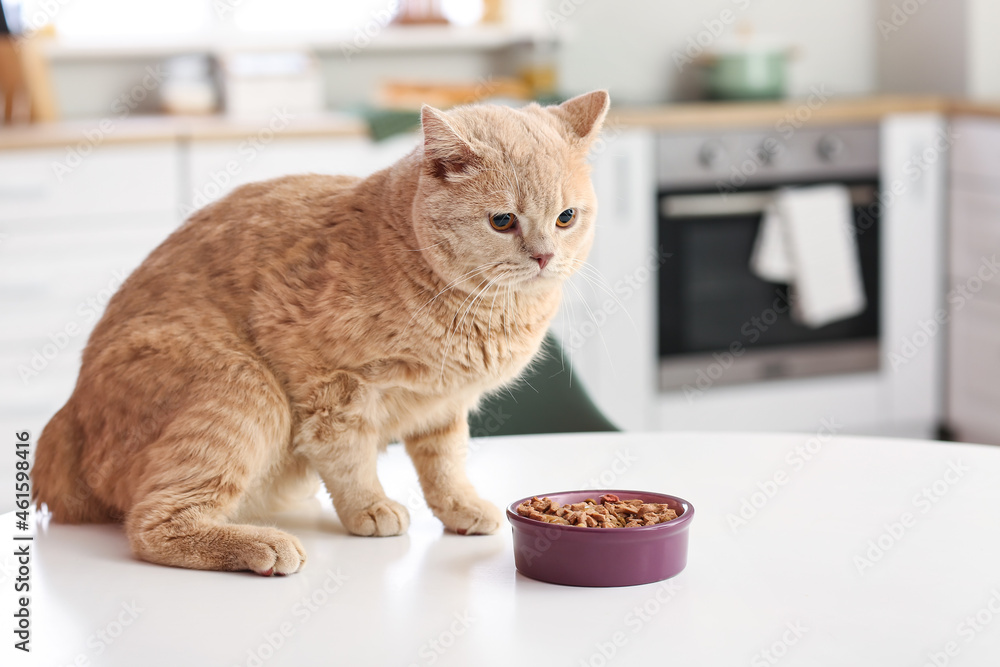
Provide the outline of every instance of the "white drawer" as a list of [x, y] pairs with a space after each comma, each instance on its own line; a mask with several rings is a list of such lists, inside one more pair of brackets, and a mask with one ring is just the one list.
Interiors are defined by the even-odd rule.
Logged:
[[20, 258], [35, 260], [67, 254], [79, 255], [86, 254], [92, 257], [124, 255], [133, 256], [138, 254], [144, 257], [162, 242], [174, 229], [169, 226], [153, 226], [146, 228], [138, 228], [118, 230], [112, 229], [87, 230], [82, 228], [72, 231], [53, 234], [47, 233], [36, 233], [32, 230], [23, 230], [19, 233], [10, 233], [4, 240], [5, 252], [15, 254]]
[[5, 285], [0, 290], [0, 295], [6, 308], [16, 315], [17, 326], [6, 327], [0, 330], [0, 343], [7, 345], [9, 341], [26, 340], [43, 337], [52, 332], [65, 329], [67, 325], [74, 324], [81, 328], [92, 327], [121, 284], [123, 276], [127, 277], [127, 270], [111, 270], [94, 270], [78, 273], [65, 281], [70, 287], [62, 289], [57, 285], [31, 284], [26, 287]]
[[981, 434], [988, 428], [1000, 439], [1000, 345], [1000, 304], [977, 298], [969, 301], [959, 310], [953, 312], [950, 331], [949, 352], [949, 387], [948, 394], [949, 420], [953, 426], [961, 431], [963, 427]]
[[73, 167], [61, 168], [67, 163], [68, 148], [13, 150], [0, 152], [0, 219], [32, 219], [126, 212], [159, 211], [176, 210], [179, 187], [179, 153], [174, 143], [99, 146]]
[[0, 288], [27, 285], [40, 282], [58, 287], [63, 292], [74, 289], [76, 282], [74, 276], [92, 271], [132, 270], [175, 229], [175, 215], [169, 212], [131, 214], [112, 214], [100, 216], [81, 216], [75, 220], [60, 219], [4, 221], [0, 223], [4, 261], [0, 265]]
[[95, 214], [77, 213], [71, 216], [36, 218], [25, 218], [7, 217], [0, 219], [0, 231], [8, 235], [34, 235], [53, 236], [80, 233], [88, 234], [92, 232], [125, 233], [140, 232], [152, 230], [160, 234], [177, 228], [181, 222], [179, 217], [173, 210], [164, 209], [136, 212], [122, 212], [107, 214]]

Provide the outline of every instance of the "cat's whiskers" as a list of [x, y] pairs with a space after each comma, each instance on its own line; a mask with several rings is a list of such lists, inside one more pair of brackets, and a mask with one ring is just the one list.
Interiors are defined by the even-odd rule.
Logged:
[[443, 244], [447, 242], [447, 239], [443, 239], [443, 240], [429, 246], [421, 248], [404, 249], [408, 252], [417, 252], [430, 249], [438, 246]]
[[592, 264], [584, 259], [569, 257], [564, 260], [575, 266], [578, 270], [587, 272], [597, 280], [604, 286], [609, 287], [611, 286], [610, 281]]
[[570, 281], [566, 281], [566, 284], [570, 285], [577, 293], [595, 326], [595, 328], [601, 340], [613, 372], [616, 376], [616, 370], [614, 366], [614, 362], [602, 332], [601, 331], [601, 326], [583, 294], [577, 286]]
[[[488, 286], [491, 281], [487, 276], [487, 278], [480, 280], [478, 284], [471, 290], [469, 292], [456, 309], [455, 315], [452, 320], [452, 327], [450, 327], [453, 331], [459, 326], [460, 322], [459, 317], [462, 313], [463, 307], [469, 299], [473, 299], [473, 304], [478, 290], [485, 289], [484, 286]], [[461, 319], [464, 320], [464, 315]]]
[[[488, 344], [492, 344], [492, 335], [491, 331], [493, 307], [495, 303], [499, 290], [494, 288], [493, 296], [487, 322], [486, 334], [485, 338]], [[487, 287], [487, 289], [496, 284], [510, 273], [509, 269], [498, 275]], [[476, 305], [476, 309], [472, 316], [474, 321], [478, 315], [479, 306], [485, 303], [484, 290], [479, 299], [479, 304]], [[489, 358], [484, 353], [484, 364], [489, 367]], [[471, 345], [471, 336], [469, 341]]]
[[[501, 314], [501, 323], [502, 323], [507, 345], [507, 351], [512, 359], [513, 355], [510, 343], [509, 331], [510, 323], [510, 318], [513, 309], [510, 307], [511, 283], [506, 283], [504, 308]], [[506, 313], [507, 317], [503, 317]]]
[[610, 282], [606, 278], [595, 266], [588, 261], [584, 259], [572, 257], [568, 257], [564, 260], [573, 264], [580, 270], [587, 270], [604, 284], [610, 286]]
[[[475, 310], [471, 312], [471, 319], [472, 327], [476, 328], [476, 322], [480, 305], [485, 301], [484, 295], [487, 290], [501, 278], [503, 274], [494, 278], [480, 293], [473, 302]], [[470, 334], [467, 338], [467, 355], [471, 360], [472, 352], [471, 348], [472, 336], [470, 330]], [[489, 369], [489, 359], [488, 355], [485, 351], [483, 354], [483, 363]], [[489, 327], [487, 326], [486, 340], [489, 341]]]
[[569, 258], [569, 261], [577, 264], [579, 275], [590, 284], [596, 297], [598, 291], [593, 288], [599, 288], [609, 295], [613, 299], [629, 320], [634, 330], [639, 331], [627, 308], [616, 293], [611, 288], [609, 281], [602, 275], [598, 269], [588, 262], [579, 259]]
[[617, 306], [625, 315], [634, 331], [638, 332], [638, 329], [628, 309], [618, 296], [604, 286], [597, 283], [590, 277], [585, 274], [581, 273], [581, 277], [589, 283], [594, 290], [595, 296], [599, 294], [595, 288], [595, 287], [600, 289], [609, 295], [611, 299], [615, 302]]
[[[491, 304], [488, 320], [487, 331], [487, 339], [491, 341], [491, 335], [492, 317], [494, 308], [497, 298], [499, 294], [499, 290], [495, 290]], [[499, 276], [498, 279], [501, 279], [509, 275], [510, 271], [508, 270]]]
[[[516, 339], [516, 331], [519, 329], [520, 325], [518, 318], [518, 294], [513, 283], [507, 288], [510, 295], [511, 305], [509, 312], [510, 319], [509, 323], [510, 327], [510, 331], [515, 332], [515, 341]], [[511, 347], [509, 353], [510, 358], [513, 359], [514, 351]]]
[[[575, 307], [572, 299], [563, 301], [568, 305], [570, 313], [569, 321], [564, 318], [564, 331], [570, 326], [570, 322], [575, 322], [576, 318]], [[570, 364], [570, 387], [572, 387], [573, 371], [573, 357], [571, 353], [569, 356]], [[563, 370], [565, 370], [565, 365], [566, 349], [564, 345], [563, 350], [564, 363], [563, 361]], [[571, 340], [564, 334], [563, 340], [570, 344]]]
[[[494, 277], [484, 284], [478, 292], [473, 296], [472, 300], [466, 308], [462, 315], [453, 328], [451, 337], [449, 339], [447, 350], [450, 350], [450, 344], [451, 338], [455, 336], [462, 328], [466, 318], [470, 313], [477, 302], [485, 292], [498, 279]], [[471, 350], [470, 345], [472, 336], [470, 331], [470, 335], [467, 338], [467, 355]], [[472, 326], [475, 326], [475, 318], [473, 315]]]
[[[452, 340], [461, 328], [467, 316], [471, 309], [490, 286], [496, 282], [502, 275], [479, 283], [481, 287], [477, 293], [475, 288], [469, 293], [459, 306], [453, 319], [453, 325], [450, 329], [450, 333], [446, 343], [444, 354], [442, 356], [441, 377], [443, 378], [445, 364], [452, 345]], [[472, 300], [459, 320], [459, 314], [466, 302], [472, 296]], [[471, 335], [467, 340], [471, 342]]]
[[600, 289], [605, 292], [610, 296], [616, 299], [619, 305], [624, 305], [613, 290], [609, 280], [595, 267], [586, 261], [573, 258], [566, 260], [575, 266], [574, 270], [583, 277], [588, 279], [592, 286]]
[[[457, 286], [463, 280], [472, 278], [492, 268], [496, 264], [492, 263], [485, 263], [452, 281], [444, 288], [436, 294], [412, 315], [406, 326], [402, 330], [401, 334], [406, 332], [413, 321], [417, 316], [441, 295]], [[404, 337], [400, 335], [400, 341]]]

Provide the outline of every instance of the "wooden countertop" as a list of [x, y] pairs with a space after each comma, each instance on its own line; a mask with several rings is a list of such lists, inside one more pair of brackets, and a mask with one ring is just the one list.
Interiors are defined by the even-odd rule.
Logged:
[[962, 113], [968, 108], [982, 114], [1000, 115], [1000, 106], [976, 105], [943, 97], [878, 96], [854, 98], [838, 97], [826, 98], [820, 93], [805, 98], [772, 102], [718, 103], [705, 102], [613, 109], [608, 122], [622, 126], [669, 130], [728, 127], [775, 127], [787, 122], [797, 127], [806, 124], [842, 124], [874, 122], [889, 114], [926, 112], [947, 114]]
[[338, 113], [303, 116], [283, 116], [278, 111], [269, 118], [258, 120], [233, 119], [221, 115], [200, 117], [166, 116], [138, 116], [123, 118], [111, 116], [102, 119], [80, 120], [0, 128], [0, 150], [73, 146], [80, 144], [110, 144], [186, 140], [241, 140], [272, 132], [284, 138], [295, 137], [367, 136], [368, 130], [363, 120], [353, 115]]
[[[803, 99], [760, 103], [683, 103], [645, 107], [624, 107], [612, 109], [608, 125], [620, 127], [644, 127], [656, 130], [672, 130], [729, 127], [778, 127], [785, 122], [797, 127], [805, 124], [837, 124], [874, 122], [888, 114], [925, 112], [949, 115], [1000, 116], [1000, 101], [994, 104], [939, 97], [881, 96], [857, 98], [823, 98], [818, 94]], [[91, 143], [108, 144], [181, 140], [244, 140], [266, 130], [272, 118], [261, 121], [231, 119], [224, 116], [197, 117], [143, 116], [120, 118], [110, 116], [103, 119], [85, 120], [0, 128], [0, 150], [71, 146]], [[312, 116], [296, 117], [287, 122], [275, 117], [274, 123], [283, 123], [280, 132], [281, 137], [367, 136], [367, 127], [363, 120], [353, 115], [334, 112]]]

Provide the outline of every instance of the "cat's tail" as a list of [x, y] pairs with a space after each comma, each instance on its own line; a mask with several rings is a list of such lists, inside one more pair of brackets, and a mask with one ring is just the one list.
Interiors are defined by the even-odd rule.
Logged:
[[32, 472], [32, 496], [39, 508], [45, 504], [55, 521], [62, 523], [100, 523], [114, 520], [110, 511], [95, 495], [93, 490], [87, 482], [81, 460], [83, 434], [75, 415], [72, 399], [58, 411], [44, 428], [38, 440]]

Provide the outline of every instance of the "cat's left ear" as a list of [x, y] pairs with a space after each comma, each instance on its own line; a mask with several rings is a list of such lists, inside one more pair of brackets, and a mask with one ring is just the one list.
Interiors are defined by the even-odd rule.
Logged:
[[467, 171], [477, 163], [478, 158], [467, 141], [457, 132], [443, 112], [428, 105], [424, 105], [421, 110], [421, 124], [424, 137], [424, 161], [430, 174], [441, 179], [457, 176]]
[[605, 90], [597, 90], [570, 99], [557, 106], [549, 107], [552, 113], [559, 117], [567, 123], [575, 136], [588, 146], [597, 137], [608, 111], [610, 104], [609, 93]]

